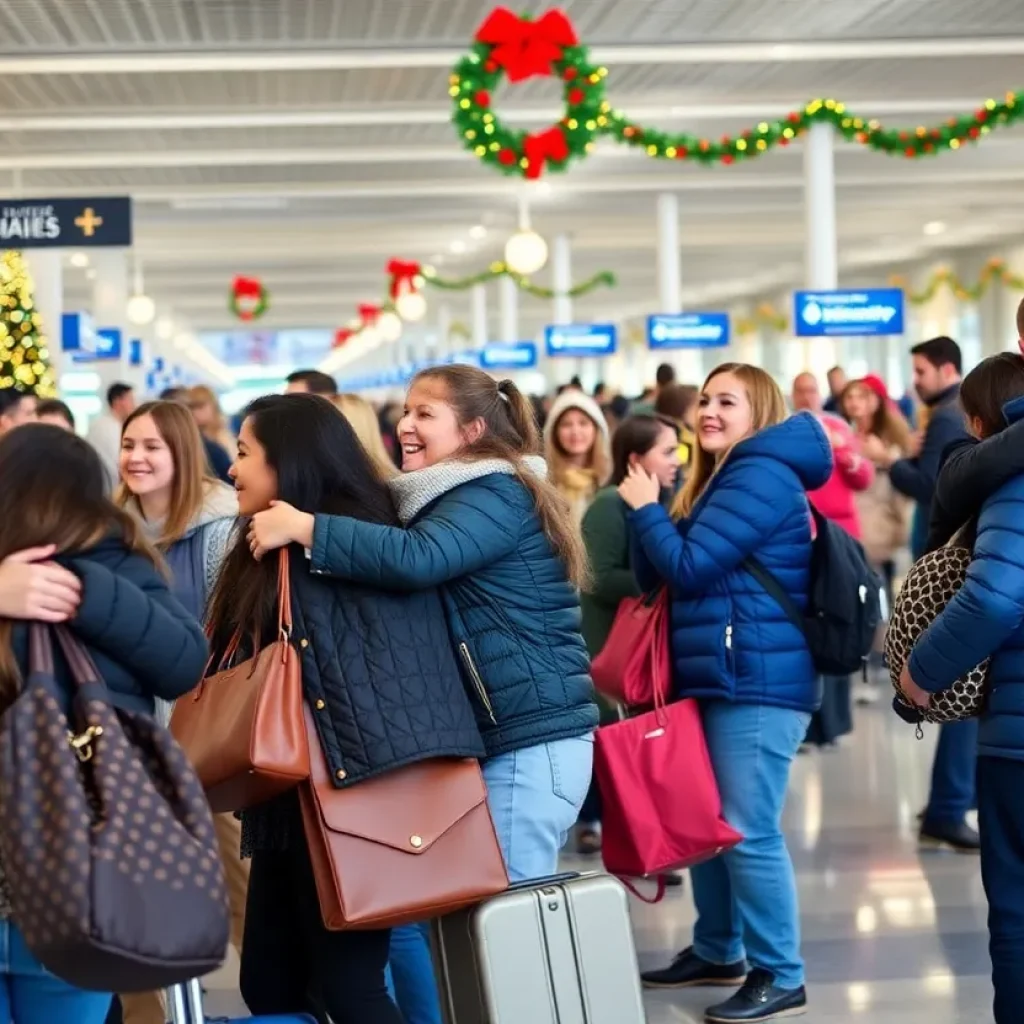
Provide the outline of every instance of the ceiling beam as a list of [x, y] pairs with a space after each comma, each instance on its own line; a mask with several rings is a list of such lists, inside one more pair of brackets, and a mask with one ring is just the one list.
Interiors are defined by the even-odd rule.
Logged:
[[[399, 109], [373, 108], [340, 110], [296, 109], [292, 110], [240, 108], [228, 111], [176, 113], [158, 111], [142, 115], [113, 113], [78, 115], [52, 115], [43, 113], [0, 117], [0, 131], [24, 133], [68, 132], [210, 130], [257, 128], [423, 126], [450, 124], [450, 112], [445, 105], [420, 105]], [[732, 119], [748, 120], [785, 116], [794, 104], [770, 103], [677, 104], [641, 102], [634, 104], [626, 98], [620, 103], [635, 121], [690, 121]], [[945, 114], [971, 109], [978, 103], [978, 96], [956, 99], [900, 99], [846, 100], [847, 107], [875, 116]], [[543, 123], [550, 115], [550, 107], [514, 107], [502, 110], [502, 120], [511, 123]], [[801, 97], [798, 103], [810, 98]]]
[[[72, 53], [56, 55], [4, 56], [0, 69], [1, 76], [44, 75], [204, 73], [437, 68], [450, 67], [467, 51], [467, 47], [450, 48], [256, 49], [220, 51]], [[713, 43], [687, 44], [592, 45], [591, 53], [593, 60], [610, 65], [650, 65], [654, 64], [820, 62], [1010, 56], [1024, 56], [1024, 37], [936, 38], [932, 39]]]

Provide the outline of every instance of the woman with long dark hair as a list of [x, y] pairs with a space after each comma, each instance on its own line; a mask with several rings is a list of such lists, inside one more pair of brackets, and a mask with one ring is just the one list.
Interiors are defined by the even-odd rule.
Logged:
[[[292, 590], [293, 640], [301, 654], [304, 696], [314, 715], [321, 747], [336, 786], [346, 787], [416, 761], [442, 757], [480, 757], [485, 751], [449, 640], [441, 597], [431, 588], [410, 594], [389, 593], [312, 573], [301, 544], [289, 550]], [[400, 1024], [402, 1019], [384, 987], [390, 930], [329, 931], [324, 927], [296, 793], [292, 791], [243, 813], [242, 853], [252, 857], [241, 965], [241, 992], [253, 1014], [308, 1013], [310, 992], [319, 995], [334, 1024]], [[260, 398], [244, 412], [232, 474], [242, 517], [254, 517], [281, 502], [310, 515], [347, 516], [380, 528], [398, 521], [388, 487], [343, 415], [319, 395], [297, 394]], [[215, 663], [238, 631], [243, 638], [239, 657], [246, 657], [276, 637], [278, 558], [254, 560], [244, 529], [225, 562], [208, 613]]]
[[[208, 650], [199, 624], [171, 594], [161, 570], [159, 557], [143, 536], [135, 521], [107, 498], [107, 475], [94, 449], [86, 441], [55, 425], [23, 425], [0, 440], [0, 522], [0, 711], [14, 700], [28, 671], [28, 630], [18, 619], [65, 624], [86, 645], [117, 707], [153, 715], [156, 698], [172, 700], [191, 690], [202, 676]], [[0, 941], [5, 953], [0, 975], [0, 1022], [18, 1024], [102, 1024], [111, 1001], [111, 995], [78, 990], [49, 974], [30, 953], [10, 916], [0, 871]], [[57, 660], [57, 675], [68, 710], [75, 684], [62, 660]]]

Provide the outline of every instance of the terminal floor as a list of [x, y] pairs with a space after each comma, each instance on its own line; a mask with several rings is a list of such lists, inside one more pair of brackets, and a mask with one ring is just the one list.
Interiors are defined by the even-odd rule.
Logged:
[[[856, 731], [840, 748], [799, 758], [794, 771], [786, 817], [787, 833], [798, 876], [811, 1008], [805, 1020], [812, 1024], [865, 1021], [874, 1024], [977, 1024], [992, 1020], [985, 905], [977, 858], [935, 853], [919, 854], [916, 845], [916, 814], [925, 801], [934, 734], [917, 743], [912, 732], [881, 706], [859, 710]], [[688, 888], [653, 907], [634, 905], [634, 923], [641, 966], [665, 963], [676, 950], [689, 943], [693, 912]], [[698, 1024], [704, 1007], [722, 998], [720, 991], [647, 992], [648, 1024]], [[231, 966], [209, 980], [208, 1013], [242, 1013], [234, 983], [236, 972]], [[587, 862], [567, 857], [566, 868], [587, 870]]]

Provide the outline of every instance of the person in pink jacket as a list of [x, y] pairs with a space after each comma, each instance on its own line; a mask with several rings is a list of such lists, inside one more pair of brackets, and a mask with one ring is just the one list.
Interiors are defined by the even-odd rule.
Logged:
[[[808, 498], [823, 516], [842, 527], [855, 538], [860, 539], [861, 527], [855, 495], [871, 487], [875, 471], [873, 463], [860, 453], [860, 443], [851, 427], [845, 420], [823, 411], [823, 401], [818, 381], [811, 372], [797, 375], [793, 385], [792, 404], [795, 411], [807, 411], [818, 417], [830, 440], [833, 449], [834, 467], [832, 475], [824, 486], [808, 494]], [[826, 677], [822, 681], [822, 701], [819, 710], [813, 714], [805, 742], [826, 749], [834, 747], [840, 737], [852, 731], [853, 726], [851, 682], [849, 677]]]
[[855, 494], [868, 489], [873, 482], [875, 470], [871, 461], [861, 455], [857, 438], [849, 424], [837, 416], [823, 412], [823, 400], [817, 379], [812, 373], [802, 373], [794, 380], [792, 402], [795, 411], [807, 411], [817, 416], [829, 437], [833, 449], [835, 468], [828, 482], [821, 488], [809, 493], [809, 499], [823, 516], [841, 526], [855, 538], [860, 539], [861, 530]]

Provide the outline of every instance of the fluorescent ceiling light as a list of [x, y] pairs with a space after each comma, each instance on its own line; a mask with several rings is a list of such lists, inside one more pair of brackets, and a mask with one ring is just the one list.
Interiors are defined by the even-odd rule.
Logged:
[[449, 248], [452, 253], [457, 255], [464, 254], [467, 250], [467, 246], [466, 242], [460, 239], [455, 239], [450, 244]]
[[469, 232], [470, 237], [475, 240], [481, 240], [485, 238], [487, 234], [487, 229], [483, 224], [479, 224], [472, 227]]
[[923, 231], [926, 236], [937, 236], [945, 233], [947, 229], [946, 223], [941, 221], [932, 221], [924, 224]]
[[229, 197], [209, 199], [176, 199], [171, 201], [171, 208], [183, 211], [224, 210], [276, 210], [288, 208], [288, 199], [281, 197], [261, 196], [251, 197]]

